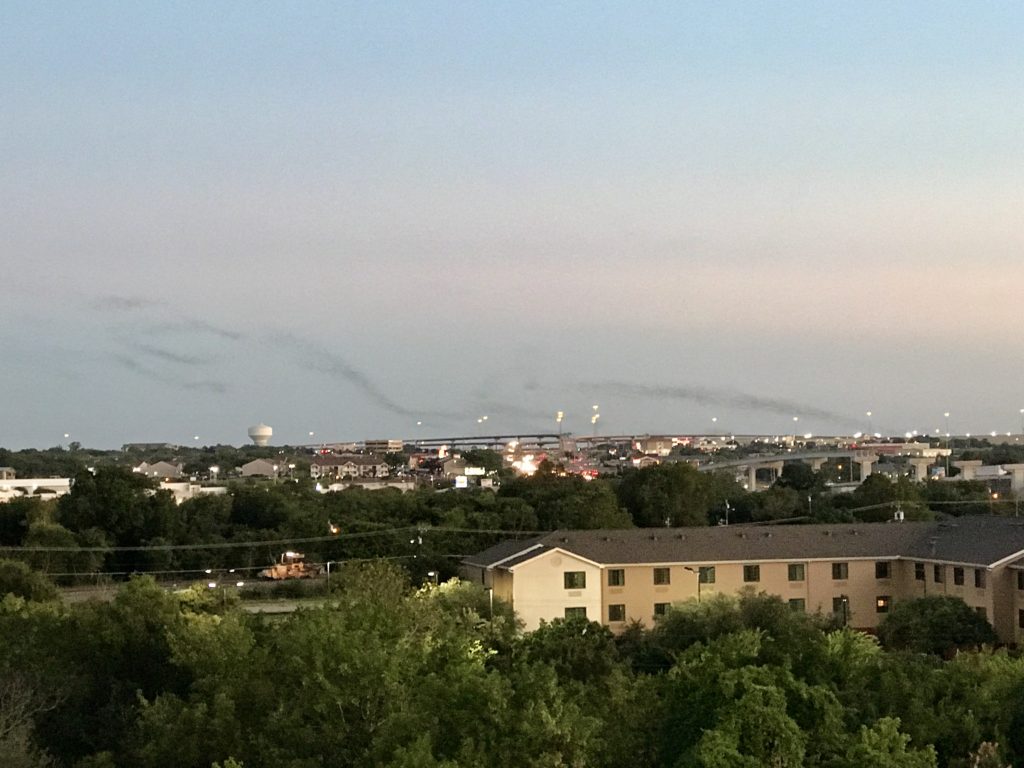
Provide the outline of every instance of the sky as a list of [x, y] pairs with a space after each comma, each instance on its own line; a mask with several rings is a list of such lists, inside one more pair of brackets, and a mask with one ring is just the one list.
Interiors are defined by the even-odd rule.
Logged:
[[1024, 336], [1019, 323], [1024, 274], [1024, 8], [1017, 2], [577, 2], [90, 2], [0, 1], [0, 445], [13, 448], [68, 443], [114, 448], [130, 440], [244, 444], [247, 426], [266, 421], [280, 444], [332, 440], [554, 430], [558, 410], [568, 432], [589, 434], [595, 403], [602, 433], [768, 432], [850, 433], [863, 430], [976, 432], [1024, 430]]

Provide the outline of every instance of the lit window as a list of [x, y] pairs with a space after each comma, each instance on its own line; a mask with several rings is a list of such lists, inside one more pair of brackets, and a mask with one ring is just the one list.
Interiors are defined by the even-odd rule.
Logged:
[[788, 580], [799, 582], [805, 580], [805, 565], [801, 563], [788, 565]]
[[744, 582], [759, 582], [760, 578], [760, 569], [759, 565], [743, 565], [743, 578]]
[[666, 567], [657, 567], [653, 569], [653, 581], [654, 585], [666, 585], [670, 584], [670, 568]]
[[848, 579], [848, 563], [844, 562], [839, 562], [835, 563], [832, 563], [832, 580], [844, 580]]
[[624, 573], [624, 569], [610, 569], [608, 572], [608, 586], [619, 587], [624, 586], [625, 580]]
[[876, 599], [876, 613], [885, 613], [889, 612], [891, 601], [891, 596], [878, 596]]
[[572, 590], [584, 589], [586, 586], [586, 573], [582, 571], [574, 571], [570, 572], [564, 572], [564, 588]]
[[610, 604], [608, 607], [608, 619], [609, 623], [616, 622], [624, 622], [626, 618], [625, 604]]

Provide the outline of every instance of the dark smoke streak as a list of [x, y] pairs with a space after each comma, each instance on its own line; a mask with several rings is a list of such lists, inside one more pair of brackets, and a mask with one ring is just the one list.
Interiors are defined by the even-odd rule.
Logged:
[[396, 415], [411, 418], [431, 417], [445, 419], [458, 417], [458, 415], [444, 412], [415, 410], [398, 403], [382, 391], [368, 375], [337, 354], [290, 334], [280, 334], [272, 337], [272, 341], [300, 354], [302, 364], [309, 370], [340, 378], [352, 385], [369, 399], [384, 409]]
[[629, 397], [693, 402], [702, 405], [711, 405], [745, 410], [766, 412], [779, 415], [809, 417], [857, 427], [856, 422], [844, 415], [823, 409], [804, 405], [790, 400], [760, 396], [741, 392], [692, 386], [673, 386], [634, 384], [619, 382], [602, 382], [585, 387], [591, 391], [595, 390], [609, 394]]

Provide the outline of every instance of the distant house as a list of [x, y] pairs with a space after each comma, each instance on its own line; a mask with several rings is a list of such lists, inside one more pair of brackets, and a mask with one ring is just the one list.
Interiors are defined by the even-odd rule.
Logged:
[[241, 466], [239, 470], [242, 477], [277, 477], [281, 472], [284, 465], [280, 462], [263, 459], [256, 459]]
[[8, 467], [0, 467], [0, 480], [11, 480], [16, 479], [16, 472], [14, 468]]
[[175, 465], [164, 461], [160, 461], [152, 464], [144, 462], [133, 468], [133, 472], [139, 473], [147, 477], [169, 479], [176, 479], [182, 477], [182, 464]]
[[344, 455], [325, 455], [315, 456], [310, 463], [310, 476], [315, 479], [330, 477], [342, 479], [347, 477], [352, 478], [376, 478], [387, 477], [390, 472], [389, 465], [382, 459], [374, 455], [360, 454], [346, 454]]

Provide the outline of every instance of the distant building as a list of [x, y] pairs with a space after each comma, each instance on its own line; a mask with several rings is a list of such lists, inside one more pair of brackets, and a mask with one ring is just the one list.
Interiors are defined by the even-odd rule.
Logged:
[[390, 453], [401, 453], [404, 449], [404, 442], [399, 439], [380, 439], [376, 440], [365, 440], [364, 445], [367, 452], [383, 454]]
[[0, 467], [0, 480], [11, 480], [16, 479], [16, 472], [14, 468], [8, 467]]
[[378, 478], [387, 477], [390, 473], [389, 464], [377, 456], [365, 454], [346, 454], [344, 455], [326, 455], [314, 456], [310, 463], [310, 476], [315, 479], [333, 477], [338, 479], [351, 478]]
[[133, 468], [133, 472], [141, 474], [147, 477], [153, 478], [176, 479], [182, 477], [182, 464], [173, 464], [164, 461], [160, 461], [152, 464], [144, 462]]
[[338, 492], [354, 488], [359, 488], [370, 491], [393, 489], [404, 493], [415, 490], [417, 486], [415, 481], [408, 479], [378, 478], [363, 478], [338, 481], [330, 484], [326, 487], [320, 487], [319, 490], [324, 493], [329, 492]]
[[173, 495], [175, 502], [179, 505], [185, 501], [198, 496], [207, 495], [226, 495], [228, 490], [226, 486], [203, 486], [198, 484], [187, 482], [161, 482], [159, 488], [168, 491]]
[[122, 446], [122, 452], [143, 452], [150, 453], [158, 451], [173, 450], [179, 447], [173, 444], [164, 442], [155, 442], [153, 443], [127, 443]]
[[239, 469], [241, 477], [276, 477], [281, 474], [282, 468], [286, 466], [280, 462], [260, 458], [249, 462], [243, 465]]

